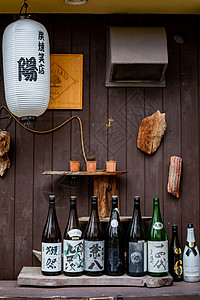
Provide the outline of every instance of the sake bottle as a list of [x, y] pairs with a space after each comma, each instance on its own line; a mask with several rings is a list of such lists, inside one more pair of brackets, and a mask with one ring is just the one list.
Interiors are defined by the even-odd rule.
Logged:
[[85, 268], [85, 274], [91, 276], [99, 276], [103, 274], [104, 268], [104, 249], [105, 245], [104, 234], [102, 226], [99, 219], [97, 201], [98, 200], [97, 196], [92, 196], [91, 199], [91, 212], [90, 216], [89, 221], [86, 228], [84, 238], [84, 252], [85, 256], [84, 260], [85, 264], [84, 270]]
[[124, 235], [122, 226], [120, 220], [118, 208], [118, 196], [112, 196], [112, 209], [110, 219], [106, 230], [105, 239], [105, 273], [106, 275], [115, 276], [119, 276], [124, 274]]
[[68, 276], [79, 276], [83, 274], [83, 235], [80, 227], [77, 213], [76, 200], [76, 196], [71, 196], [70, 199], [70, 210], [68, 220], [64, 234], [63, 241], [63, 273]]
[[134, 200], [134, 207], [132, 219], [129, 228], [127, 238], [127, 274], [131, 276], [145, 276], [147, 273], [147, 248], [146, 235], [141, 215], [140, 206], [140, 197], [135, 195]]
[[167, 276], [168, 274], [168, 243], [167, 236], [161, 216], [159, 202], [159, 198], [154, 198], [154, 204], [152, 220], [148, 234], [148, 274], [151, 276]]
[[46, 223], [44, 227], [43, 233], [42, 236], [42, 266], [41, 270], [43, 275], [47, 275], [51, 276], [55, 275], [59, 275], [61, 274], [62, 264], [62, 242], [61, 233], [57, 219], [55, 205], [55, 195], [49, 195], [49, 208]]
[[200, 272], [199, 267], [200, 269], [200, 264], [199, 251], [195, 241], [194, 230], [193, 224], [188, 224], [187, 229], [187, 239], [183, 255], [183, 277], [184, 281], [191, 282], [196, 282], [200, 281]]
[[183, 279], [183, 256], [179, 241], [178, 234], [178, 227], [177, 225], [173, 225], [172, 228], [172, 235], [171, 242], [169, 250], [169, 271], [175, 282], [184, 280]]

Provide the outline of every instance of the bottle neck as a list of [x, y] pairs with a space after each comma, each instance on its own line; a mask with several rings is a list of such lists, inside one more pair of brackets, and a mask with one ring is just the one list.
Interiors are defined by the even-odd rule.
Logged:
[[153, 215], [153, 219], [154, 221], [158, 221], [162, 222], [162, 220], [160, 210], [160, 205], [158, 200], [154, 200]]
[[98, 220], [99, 220], [98, 209], [97, 202], [92, 202], [91, 207], [91, 218], [92, 216]]
[[187, 228], [187, 242], [193, 242], [194, 243], [195, 242], [194, 229], [195, 228]]
[[140, 203], [138, 202], [134, 202], [134, 206], [133, 215], [137, 216], [141, 216], [140, 207]]

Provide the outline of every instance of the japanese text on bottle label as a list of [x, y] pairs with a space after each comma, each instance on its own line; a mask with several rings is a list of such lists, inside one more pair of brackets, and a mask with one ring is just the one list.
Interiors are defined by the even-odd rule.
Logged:
[[147, 243], [144, 241], [140, 241], [136, 242], [129, 242], [129, 272], [132, 273], [142, 273], [147, 271]]
[[104, 241], [86, 241], [85, 239], [85, 270], [88, 271], [103, 271], [104, 269]]
[[63, 271], [66, 272], [74, 272], [74, 273], [83, 271], [83, 240], [79, 240], [75, 241], [71, 240], [65, 240], [64, 238], [63, 243]]
[[168, 241], [148, 241], [148, 271], [150, 272], [157, 273], [168, 272]]
[[62, 248], [62, 243], [42, 243], [42, 271], [49, 272], [54, 272], [61, 271], [61, 266]]

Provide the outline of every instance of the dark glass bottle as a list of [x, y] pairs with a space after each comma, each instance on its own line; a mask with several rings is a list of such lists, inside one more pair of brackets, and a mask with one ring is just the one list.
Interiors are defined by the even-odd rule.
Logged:
[[62, 242], [61, 233], [57, 219], [55, 205], [55, 195], [49, 195], [49, 209], [45, 226], [43, 231], [42, 238], [42, 268], [41, 270], [43, 275], [47, 275], [52, 276], [61, 274], [62, 266]]
[[129, 228], [127, 238], [127, 274], [131, 276], [145, 276], [147, 273], [147, 248], [146, 235], [141, 215], [140, 206], [140, 197], [135, 195], [134, 200], [134, 207], [132, 219]]
[[183, 261], [182, 252], [179, 241], [178, 234], [178, 227], [177, 225], [173, 225], [172, 228], [172, 237], [170, 246], [169, 251], [169, 271], [173, 278], [173, 279], [175, 282], [184, 280], [183, 279]]
[[150, 228], [148, 234], [148, 274], [151, 276], [167, 276], [168, 274], [168, 243], [167, 236], [162, 219], [160, 211], [159, 200], [159, 198], [154, 198], [154, 204], [152, 220]]
[[91, 205], [91, 212], [90, 216], [89, 221], [86, 228], [84, 238], [84, 247], [85, 257], [84, 261], [85, 265], [85, 274], [91, 276], [98, 276], [103, 275], [104, 267], [104, 247], [105, 245], [103, 229], [99, 219], [98, 212], [97, 200], [98, 200], [97, 196], [92, 196]]
[[119, 276], [124, 274], [124, 235], [122, 226], [120, 222], [120, 220], [118, 208], [118, 197], [116, 196], [112, 196], [112, 209], [110, 219], [106, 230], [105, 239], [105, 273], [106, 275], [115, 276]]
[[70, 199], [70, 209], [69, 216], [63, 239], [63, 273], [68, 276], [79, 276], [83, 274], [83, 235], [80, 227], [77, 213], [76, 200], [76, 196], [71, 196]]

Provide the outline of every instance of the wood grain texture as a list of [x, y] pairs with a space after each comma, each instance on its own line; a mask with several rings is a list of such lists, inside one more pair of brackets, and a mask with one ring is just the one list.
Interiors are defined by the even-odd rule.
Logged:
[[[79, 111], [64, 110], [48, 111], [44, 113], [32, 127], [39, 130], [52, 128], [76, 114], [81, 117], [83, 125], [86, 156], [94, 155], [97, 161], [97, 170], [105, 170], [105, 160], [114, 155], [117, 161], [117, 170], [128, 171], [125, 175], [119, 177], [120, 208], [122, 215], [132, 215], [134, 195], [140, 195], [142, 215], [152, 215], [152, 199], [155, 195], [161, 198], [161, 209], [169, 240], [171, 239], [171, 227], [174, 223], [178, 224], [182, 247], [185, 242], [187, 224], [191, 221], [194, 225], [197, 244], [199, 244], [200, 215], [199, 198], [200, 169], [199, 165], [200, 107], [199, 103], [200, 45], [199, 31], [200, 23], [200, 16], [136, 15], [77, 15], [59, 14], [45, 15], [37, 15], [37, 20], [47, 28], [50, 40], [51, 53], [83, 53], [84, 60], [83, 109]], [[69, 209], [69, 195], [76, 192], [78, 215], [88, 217], [90, 208], [90, 197], [93, 192], [92, 176], [79, 176], [76, 182], [68, 176], [45, 176], [41, 174], [47, 170], [69, 170], [69, 160], [74, 159], [81, 160], [81, 171], [86, 170], [80, 149], [80, 136], [78, 132], [78, 124], [76, 120], [53, 133], [46, 135], [38, 135], [30, 133], [20, 127], [13, 122], [8, 130], [11, 135], [11, 149], [10, 153], [11, 167], [0, 180], [1, 197], [0, 206], [0, 236], [1, 240], [0, 255], [3, 259], [0, 265], [0, 279], [12, 279], [16, 277], [23, 265], [38, 265], [37, 259], [32, 256], [32, 249], [39, 250], [42, 231], [47, 214], [49, 193], [55, 193], [58, 220], [63, 234], [67, 221]], [[167, 34], [169, 61], [166, 77], [167, 88], [105, 88], [106, 58], [106, 26], [164, 26]], [[136, 148], [138, 129], [142, 119], [146, 116], [153, 113], [158, 109], [166, 114], [167, 129], [159, 148], [150, 158]], [[167, 193], [167, 180], [169, 168], [169, 158], [174, 155], [182, 157], [183, 165], [180, 189], [180, 198], [176, 199]], [[13, 15], [1, 15], [0, 29], [1, 37], [6, 26], [13, 21]], [[187, 37], [184, 44], [177, 44], [174, 40], [173, 35], [181, 30], [185, 31]], [[0, 78], [0, 85], [1, 105], [5, 104], [2, 72]], [[110, 122], [112, 126], [108, 127], [110, 118], [114, 120]]]
[[41, 268], [37, 267], [23, 267], [23, 268], [18, 276], [17, 281], [19, 285], [38, 286], [48, 287], [71, 286], [123, 286], [154, 287], [169, 286], [173, 284], [173, 278], [169, 275], [165, 277], [158, 277], [153, 278], [149, 276], [139, 277], [133, 277], [126, 275], [116, 277], [104, 275], [97, 278], [84, 275], [79, 277], [74, 277], [66, 276], [62, 274], [58, 276], [44, 276], [41, 272]]

